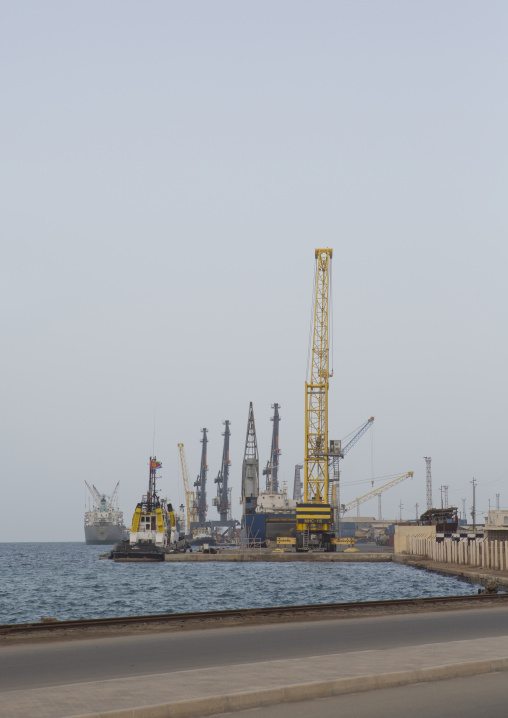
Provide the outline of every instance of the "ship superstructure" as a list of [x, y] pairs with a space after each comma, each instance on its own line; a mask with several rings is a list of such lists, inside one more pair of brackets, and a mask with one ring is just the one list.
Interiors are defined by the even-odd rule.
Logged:
[[118, 509], [117, 498], [119, 483], [118, 481], [111, 495], [99, 492], [95, 485], [90, 486], [85, 480], [86, 486], [90, 494], [93, 501], [93, 506], [84, 514], [84, 528], [86, 544], [113, 544], [124, 539], [127, 534], [127, 530], [123, 522], [123, 513]]
[[171, 504], [167, 504], [166, 500], [159, 498], [156, 488], [156, 473], [158, 468], [162, 466], [161, 462], [157, 461], [156, 457], [150, 457], [149, 485], [147, 493], [137, 505], [133, 517], [129, 540], [130, 545], [141, 544], [150, 544], [162, 548], [166, 547], [170, 538], [169, 534], [173, 528], [171, 524], [174, 520], [174, 514]]

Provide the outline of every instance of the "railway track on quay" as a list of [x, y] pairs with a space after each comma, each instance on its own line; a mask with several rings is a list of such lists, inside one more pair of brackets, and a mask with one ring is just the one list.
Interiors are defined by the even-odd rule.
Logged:
[[113, 629], [140, 628], [151, 626], [186, 628], [218, 627], [222, 624], [233, 625], [279, 621], [327, 619], [334, 618], [347, 618], [385, 613], [450, 609], [508, 605], [508, 593], [491, 594], [484, 593], [470, 595], [373, 601], [299, 605], [182, 613], [174, 613], [75, 620], [42, 619], [36, 623], [0, 624], [0, 637], [41, 634], [61, 635], [69, 633]]

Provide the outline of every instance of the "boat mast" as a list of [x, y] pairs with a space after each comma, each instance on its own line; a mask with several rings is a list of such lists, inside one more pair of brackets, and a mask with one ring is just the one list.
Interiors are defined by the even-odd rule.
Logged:
[[160, 506], [160, 504], [156, 490], [156, 471], [162, 464], [157, 460], [155, 456], [151, 456], [149, 464], [149, 484], [147, 496], [147, 511], [153, 511]]

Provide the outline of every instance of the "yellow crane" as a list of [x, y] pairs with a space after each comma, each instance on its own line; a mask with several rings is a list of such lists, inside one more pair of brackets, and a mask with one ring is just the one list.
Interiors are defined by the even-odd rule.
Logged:
[[305, 447], [304, 470], [304, 502], [297, 505], [297, 550], [307, 550], [311, 547], [322, 548], [331, 551], [331, 507], [328, 502], [329, 490], [328, 468], [330, 457], [340, 452], [340, 442], [332, 442], [328, 447], [328, 397], [329, 379], [332, 375], [329, 368], [330, 338], [330, 286], [332, 249], [315, 249], [315, 286], [312, 351], [310, 359], [310, 380], [305, 383]]
[[410, 471], [403, 475], [394, 479], [389, 482], [350, 502], [341, 506], [341, 515], [375, 497], [379, 495], [388, 489], [396, 485], [409, 478], [413, 478], [414, 472]]
[[191, 525], [197, 521], [197, 516], [195, 492], [190, 489], [190, 486], [186, 461], [184, 451], [184, 443], [178, 443], [178, 446], [180, 454], [183, 481], [186, 500], [187, 533], [188, 536], [191, 532]]

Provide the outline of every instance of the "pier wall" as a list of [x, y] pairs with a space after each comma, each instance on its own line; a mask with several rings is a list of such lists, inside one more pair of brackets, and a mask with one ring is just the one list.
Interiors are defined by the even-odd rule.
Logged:
[[508, 571], [508, 541], [490, 541], [483, 538], [478, 538], [471, 540], [446, 538], [442, 541], [438, 542], [432, 539], [421, 538], [414, 536], [409, 538], [409, 544], [407, 553], [414, 557], [426, 558], [436, 562], [483, 568], [504, 571]]
[[392, 562], [392, 553], [363, 553], [357, 552], [353, 553], [335, 552], [325, 553], [298, 553], [294, 552], [278, 553], [267, 551], [247, 551], [243, 552], [225, 551], [224, 553], [208, 554], [199, 552], [166, 554], [165, 561], [174, 562], [248, 562], [322, 562]]
[[394, 542], [394, 554], [400, 554], [411, 553], [410, 541], [412, 538], [427, 539], [435, 541], [436, 534], [436, 530], [435, 526], [413, 526], [395, 525]]

